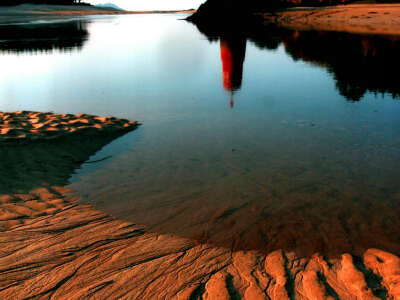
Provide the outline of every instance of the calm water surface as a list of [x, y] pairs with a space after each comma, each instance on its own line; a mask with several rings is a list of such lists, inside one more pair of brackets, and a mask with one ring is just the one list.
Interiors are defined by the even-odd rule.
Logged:
[[217, 36], [200, 31], [193, 25], [180, 20], [185, 15], [140, 15], [132, 16], [92, 17], [0, 26], [0, 111], [28, 110], [109, 115], [141, 121], [143, 126], [109, 144], [92, 156], [91, 161], [111, 157], [99, 163], [84, 164], [70, 176], [70, 187], [82, 194], [82, 200], [121, 218], [147, 225], [150, 231], [179, 235], [233, 249], [255, 249], [266, 252], [276, 249], [295, 250], [306, 256], [319, 251], [331, 256], [350, 251], [361, 253], [367, 248], [376, 247], [400, 253], [400, 110], [398, 78], [388, 75], [399, 70], [400, 38], [391, 36], [375, 37], [323, 32], [301, 32], [272, 28], [252, 33]]

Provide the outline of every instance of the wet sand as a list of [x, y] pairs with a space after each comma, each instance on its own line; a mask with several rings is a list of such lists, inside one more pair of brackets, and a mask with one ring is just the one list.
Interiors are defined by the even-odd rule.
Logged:
[[303, 8], [299, 7], [272, 14], [264, 14], [264, 19], [266, 24], [277, 24], [275, 25], [301, 30], [313, 30], [336, 31], [366, 34], [386, 34], [395, 35], [400, 34], [400, 4], [352, 4], [350, 5], [343, 5], [319, 8]]
[[[118, 220], [88, 206], [76, 205], [76, 198], [61, 195], [73, 191], [54, 187], [45, 189], [37, 189], [26, 195], [10, 195], [1, 197], [1, 219], [8, 219], [8, 227], [4, 227], [0, 235], [1, 250], [0, 255], [0, 298], [5, 299], [17, 298], [62, 299], [238, 299], [398, 299], [400, 295], [400, 259], [396, 255], [370, 248], [359, 258], [345, 253], [339, 259], [328, 259], [318, 254], [306, 259], [297, 257], [295, 253], [288, 253], [277, 250], [265, 256], [256, 251], [232, 251], [226, 248], [196, 243], [191, 240], [172, 235], [147, 233], [144, 226]], [[8, 211], [15, 211], [13, 216]]]
[[[265, 254], [255, 250], [247, 251], [230, 249], [170, 234], [149, 232], [145, 226], [116, 219], [87, 205], [78, 204], [79, 195], [64, 187], [71, 172], [112, 139], [136, 127], [137, 123], [132, 121], [83, 115], [59, 115], [50, 113], [18, 112], [2, 114], [1, 135], [2, 151], [18, 152], [22, 161], [41, 160], [40, 164], [47, 174], [47, 178], [35, 182], [35, 168], [25, 169], [24, 186], [14, 190], [12, 181], [2, 187], [0, 195], [0, 298], [5, 299], [37, 298], [42, 299], [228, 299], [398, 299], [400, 295], [400, 260], [398, 256], [376, 249], [369, 249], [359, 256], [344, 254], [337, 258], [328, 258], [316, 253], [310, 257], [302, 258], [295, 253], [278, 250]], [[56, 153], [57, 146], [61, 154], [68, 143], [73, 145], [82, 156], [70, 160]], [[96, 146], [87, 150], [85, 139]], [[53, 127], [59, 129], [56, 139], [51, 131]], [[31, 147], [42, 148], [42, 152], [30, 151]], [[58, 181], [59, 173], [63, 173], [63, 181]], [[75, 157], [74, 151], [68, 151]], [[104, 140], [104, 136], [112, 136]]]

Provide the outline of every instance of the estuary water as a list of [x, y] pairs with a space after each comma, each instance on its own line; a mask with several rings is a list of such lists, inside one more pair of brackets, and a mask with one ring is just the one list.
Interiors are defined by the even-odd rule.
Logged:
[[142, 126], [108, 144], [89, 159], [98, 163], [85, 163], [71, 175], [68, 185], [82, 196], [82, 203], [88, 203], [119, 218], [146, 225], [148, 230], [166, 234], [178, 235], [224, 247], [268, 252], [277, 249], [294, 250], [303, 255], [321, 252], [331, 257], [345, 252], [361, 253], [368, 248], [375, 247], [400, 254], [400, 83], [395, 75], [400, 67], [400, 37], [358, 35], [330, 32], [302, 32], [279, 28], [265, 28], [252, 32], [215, 35], [182, 20], [186, 15], [133, 15], [34, 20], [17, 24], [0, 25], [0, 111], [28, 110], [108, 115], [140, 121]]

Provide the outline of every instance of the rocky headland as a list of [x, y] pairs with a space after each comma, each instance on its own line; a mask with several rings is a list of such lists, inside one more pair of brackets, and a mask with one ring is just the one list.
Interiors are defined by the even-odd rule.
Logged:
[[350, 1], [294, 1], [290, 0], [282, 1], [254, 1], [208, 0], [194, 14], [186, 19], [201, 27], [213, 27], [213, 30], [222, 32], [233, 31], [254, 30], [255, 27], [264, 25], [268, 26], [273, 25], [298, 30], [315, 30], [332, 31], [367, 34], [377, 34], [400, 35], [400, 3], [389, 3], [371, 2], [354, 4]]

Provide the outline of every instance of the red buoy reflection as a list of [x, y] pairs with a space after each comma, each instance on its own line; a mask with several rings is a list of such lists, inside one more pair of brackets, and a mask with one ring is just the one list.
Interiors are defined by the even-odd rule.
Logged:
[[234, 91], [240, 89], [242, 83], [243, 69], [243, 65], [245, 57], [246, 47], [246, 39], [239, 37], [220, 37], [220, 46], [222, 65], [223, 81], [223, 85], [224, 89], [231, 92], [230, 106], [233, 107], [233, 97]]

